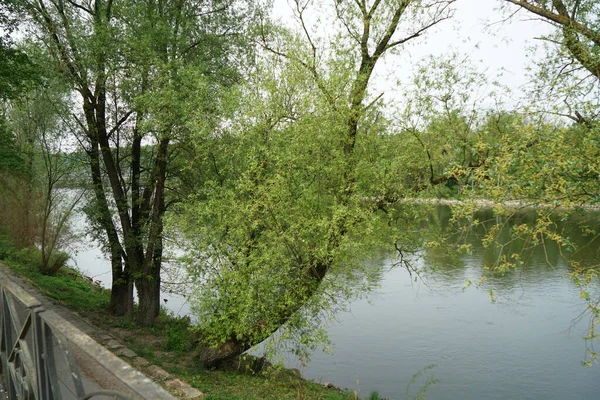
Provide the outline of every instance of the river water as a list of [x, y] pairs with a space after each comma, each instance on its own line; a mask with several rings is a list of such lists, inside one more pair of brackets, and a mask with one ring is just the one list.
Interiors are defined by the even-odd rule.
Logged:
[[[582, 339], [588, 328], [589, 316], [580, 314], [586, 309], [579, 290], [566, 275], [570, 271], [555, 246], [548, 244], [545, 250], [537, 249], [528, 253], [528, 263], [517, 271], [502, 277], [492, 277], [481, 287], [465, 287], [467, 280], [478, 282], [484, 273], [482, 266], [492, 255], [473, 240], [473, 251], [429, 272], [417, 281], [403, 268], [391, 268], [395, 260], [391, 258], [376, 265], [384, 271], [380, 287], [369, 299], [352, 302], [350, 312], [342, 314], [328, 329], [334, 348], [333, 355], [315, 351], [307, 365], [301, 366], [289, 358], [286, 366], [299, 368], [305, 377], [356, 390], [365, 397], [373, 390], [390, 399], [404, 399], [411, 378], [422, 368], [434, 364], [410, 388], [408, 398], [412, 398], [430, 377], [438, 381], [427, 390], [427, 399], [600, 399], [600, 365], [585, 368], [580, 363], [586, 356], [586, 342]], [[103, 259], [100, 251], [94, 248], [81, 252], [75, 257], [78, 267], [106, 285], [110, 285], [109, 263]], [[188, 307], [182, 297], [165, 295], [167, 307], [177, 313], [188, 313]], [[415, 262], [423, 269], [432, 259], [447, 256], [442, 253], [426, 253]], [[598, 243], [592, 243], [580, 257], [584, 259], [598, 258]], [[490, 301], [489, 289], [493, 290], [495, 302]]]

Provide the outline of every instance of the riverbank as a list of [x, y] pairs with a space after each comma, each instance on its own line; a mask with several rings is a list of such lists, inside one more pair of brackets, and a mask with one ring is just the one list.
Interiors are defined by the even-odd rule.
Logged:
[[479, 198], [462, 199], [456, 198], [409, 198], [401, 200], [402, 202], [414, 204], [443, 205], [452, 206], [472, 204], [476, 209], [491, 209], [497, 207], [514, 210], [519, 209], [538, 208], [558, 210], [571, 210], [575, 209], [596, 210], [600, 210], [600, 205], [580, 204], [573, 202], [567, 203], [563, 202], [556, 204], [546, 203], [527, 200], [507, 200], [499, 202], [487, 199]]
[[[34, 265], [35, 253], [27, 250], [16, 251], [0, 243], [0, 257], [4, 265], [25, 284], [30, 286], [53, 302], [69, 309], [93, 327], [98, 334], [91, 336], [175, 395], [184, 399], [201, 398], [210, 400], [257, 399], [310, 399], [347, 400], [360, 398], [351, 390], [341, 390], [335, 387], [303, 379], [297, 371], [269, 366], [260, 370], [256, 368], [259, 360], [251, 358], [230, 364], [227, 369], [204, 369], [195, 362], [195, 352], [193, 346], [193, 336], [187, 319], [174, 317], [163, 313], [154, 328], [143, 328], [130, 319], [111, 316], [106, 311], [109, 300], [109, 292], [75, 270], [64, 266], [56, 276], [42, 275]], [[380, 399], [375, 391], [368, 399]], [[195, 388], [196, 392], [184, 388]]]

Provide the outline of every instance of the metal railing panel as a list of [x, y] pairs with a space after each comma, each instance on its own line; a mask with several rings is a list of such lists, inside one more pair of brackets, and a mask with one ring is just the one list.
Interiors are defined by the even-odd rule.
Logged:
[[[45, 310], [40, 302], [15, 283], [0, 276], [0, 299], [0, 370], [5, 397], [0, 392], [0, 399], [17, 400], [58, 400], [107, 398], [118, 399], [163, 399], [170, 400], [175, 398], [151, 380], [100, 345], [68, 321], [51, 310]], [[104, 390], [96, 388], [90, 389], [85, 387], [84, 378], [74, 356], [74, 351], [112, 377], [115, 387], [103, 388], [119, 390]]]
[[0, 290], [0, 354], [4, 388], [9, 399], [15, 398], [22, 399], [35, 399], [35, 388], [34, 383], [37, 378], [35, 363], [35, 358], [32, 352], [33, 336], [31, 328], [31, 314], [33, 309], [39, 308], [40, 303], [21, 288], [11, 283], [6, 284], [2, 283]]

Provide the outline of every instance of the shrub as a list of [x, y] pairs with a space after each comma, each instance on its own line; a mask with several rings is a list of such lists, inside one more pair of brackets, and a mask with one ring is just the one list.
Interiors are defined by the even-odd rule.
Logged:
[[42, 274], [54, 276], [66, 263], [69, 260], [70, 256], [66, 253], [62, 251], [54, 251], [45, 263], [40, 254], [39, 269]]

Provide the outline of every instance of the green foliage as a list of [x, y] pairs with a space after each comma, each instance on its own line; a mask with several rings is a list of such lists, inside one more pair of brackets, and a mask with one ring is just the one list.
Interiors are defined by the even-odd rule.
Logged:
[[10, 47], [0, 40], [0, 100], [11, 99], [15, 98], [29, 87], [39, 84], [40, 78], [38, 70], [38, 66], [33, 63], [27, 54], [20, 49]]
[[1, 197], [0, 201], [6, 211], [0, 218], [3, 232], [14, 237], [15, 244], [22, 247], [39, 246], [41, 250], [40, 269], [44, 274], [55, 274], [69, 256], [59, 251], [59, 247], [64, 245], [69, 229], [68, 219], [78, 199], [68, 199], [69, 195], [59, 191], [59, 187], [72, 175], [68, 162], [69, 158], [62, 150], [64, 139], [69, 125], [65, 123], [67, 106], [67, 88], [49, 64], [48, 57], [44, 50], [34, 44], [28, 43], [21, 46], [22, 51], [27, 51], [29, 58], [35, 62], [38, 76], [43, 78], [44, 84], [24, 90], [19, 97], [11, 100], [7, 109], [5, 129], [0, 129], [0, 142], [3, 146], [0, 152], [0, 181], [4, 184], [0, 190]]
[[[495, 157], [487, 161], [484, 169], [479, 170], [475, 176], [475, 186], [471, 194], [482, 196], [497, 203], [493, 210], [499, 220], [518, 219], [517, 210], [526, 206], [535, 208], [537, 214], [533, 222], [512, 224], [509, 229], [497, 228], [489, 230], [483, 238], [483, 243], [490, 248], [495, 248], [496, 255], [486, 262], [491, 274], [507, 274], [522, 267], [526, 252], [537, 246], [557, 245], [567, 260], [570, 254], [577, 254], [571, 239], [576, 235], [588, 234], [591, 246], [599, 228], [585, 218], [579, 218], [568, 230], [559, 222], [598, 206], [600, 197], [600, 179], [596, 160], [600, 158], [599, 123], [597, 118], [568, 123], [530, 111], [529, 115], [518, 117], [512, 117], [499, 140]], [[590, 333], [586, 339], [591, 340], [596, 338], [595, 332], [598, 321], [596, 308], [597, 300], [585, 295], [595, 280], [597, 266], [596, 261], [588, 260], [581, 262], [575, 259], [569, 259], [576, 283], [581, 286], [582, 298], [588, 302], [588, 308], [591, 318]], [[578, 104], [588, 110], [595, 110], [589, 116], [600, 113], [596, 100], [580, 98]], [[569, 111], [557, 108], [554, 113], [565, 114]], [[459, 211], [459, 215], [468, 217], [469, 212]], [[590, 357], [594, 360], [595, 354], [592, 350]], [[482, 221], [473, 221], [476, 225]]]
[[6, 243], [9, 247], [6, 254], [7, 258], [17, 261], [36, 268], [43, 275], [55, 276], [61, 268], [65, 266], [70, 257], [67, 253], [59, 251], [53, 253], [50, 259], [45, 262], [42, 258], [42, 254], [40, 250], [34, 247], [29, 247], [17, 250], [10, 249], [10, 244]]
[[[597, 119], [598, 115], [584, 105], [590, 101], [598, 105], [597, 86], [600, 75], [600, 6], [596, 0], [557, 0], [553, 1], [537, 0], [532, 1], [504, 0], [519, 6], [524, 10], [552, 24], [554, 29], [548, 36], [544, 37], [545, 43], [546, 56], [539, 62], [537, 79], [533, 82], [535, 89], [542, 96], [536, 96], [539, 103], [534, 108], [543, 109], [549, 111], [556, 107], [564, 108], [567, 104], [567, 113], [560, 113], [577, 118], [576, 109], [585, 119], [589, 112]], [[592, 92], [596, 93], [590, 96]]]
[[40, 272], [45, 275], [54, 275], [58, 272], [61, 267], [65, 266], [67, 262], [70, 258], [69, 254], [62, 251], [53, 251], [50, 256], [48, 260], [40, 260]]
[[15, 249], [13, 244], [6, 235], [0, 232], [0, 260], [5, 260], [11, 258], [16, 250]]
[[416, 191], [427, 191], [426, 196], [445, 197], [460, 195], [466, 186], [473, 184], [473, 174], [484, 166], [487, 160], [495, 155], [499, 135], [492, 125], [494, 118], [500, 120], [503, 112], [500, 108], [508, 90], [493, 82], [476, 68], [470, 57], [454, 53], [443, 57], [434, 57], [422, 62], [418, 65], [410, 86], [405, 89], [404, 98], [405, 106], [397, 106], [401, 111], [395, 117], [396, 135], [402, 146], [397, 155], [398, 161], [404, 169], [403, 175], [411, 180], [405, 182]]
[[426, 394], [430, 387], [440, 381], [432, 376], [428, 376], [423, 384], [416, 394], [411, 395], [411, 392], [413, 385], [427, 373], [434, 369], [437, 365], [434, 364], [426, 366], [413, 375], [407, 386], [404, 397], [406, 399], [410, 398], [409, 396], [412, 396], [412, 400], [422, 400], [426, 399]]
[[19, 150], [15, 138], [8, 122], [3, 115], [0, 118], [0, 174], [21, 174], [25, 169], [25, 164], [22, 153]]
[[190, 323], [188, 318], [184, 317], [176, 317], [170, 313], [161, 317], [157, 323], [153, 328], [153, 330], [165, 338], [163, 345], [165, 350], [173, 352], [178, 355], [181, 355], [192, 350], [194, 342], [194, 337], [190, 329]]
[[378, 392], [376, 391], [374, 391], [369, 395], [368, 400], [381, 400], [381, 398]]
[[[267, 67], [266, 62], [258, 72], [264, 89], [246, 93], [240, 104], [247, 109], [222, 136], [200, 142], [204, 153], [212, 156], [204, 161], [214, 174], [196, 196], [201, 200], [186, 209], [185, 220], [176, 222], [193, 238], [188, 249], [191, 265], [190, 273], [199, 284], [195, 309], [199, 316], [203, 338], [215, 344], [234, 336], [249, 343], [260, 342], [290, 317], [281, 318], [288, 309], [307, 304], [308, 308], [289, 319], [289, 326], [304, 332], [303, 345], [313, 346], [312, 342], [322, 336], [309, 334], [310, 328], [320, 327], [321, 310], [333, 311], [341, 304], [337, 302], [353, 291], [362, 292], [361, 280], [368, 277], [368, 271], [356, 263], [364, 257], [366, 241], [357, 241], [358, 232], [366, 233], [374, 221], [365, 222], [368, 211], [361, 208], [357, 197], [349, 204], [340, 204], [338, 197], [344, 186], [343, 178], [344, 158], [339, 132], [343, 130], [343, 115], [333, 113], [323, 104], [312, 112], [308, 111], [326, 99], [312, 96], [315, 89], [306, 73], [291, 66], [280, 65], [282, 72]], [[332, 248], [330, 243], [338, 220], [349, 214], [366, 223], [357, 225]], [[328, 264], [331, 277], [322, 285], [311, 276], [311, 269]], [[254, 115], [264, 116], [251, 124]]]
[[[380, 271], [363, 262], [382, 247], [384, 233], [396, 218], [411, 225], [421, 220], [420, 211], [388, 205], [410, 194], [402, 180], [404, 158], [397, 157], [402, 150], [402, 139], [388, 136], [389, 121], [383, 117], [383, 105], [376, 101], [366, 105], [369, 71], [358, 70], [357, 53], [347, 49], [353, 41], [334, 38], [335, 46], [324, 45], [322, 59], [316, 56], [311, 39], [271, 26], [262, 38], [267, 52], [248, 73], [247, 81], [230, 100], [237, 112], [207, 135], [200, 124], [193, 139], [194, 154], [205, 155], [189, 161], [188, 170], [211, 172], [172, 222], [188, 242], [185, 261], [194, 284], [194, 311], [199, 319], [198, 331], [208, 347], [239, 342], [238, 350], [259, 343], [277, 331], [277, 339], [294, 339], [297, 353], [304, 355], [320, 343], [327, 343], [322, 323], [345, 307], [349, 299], [365, 295], [376, 285]], [[409, 234], [409, 228], [386, 237], [388, 249], [397, 237], [397, 248], [414, 249], [426, 235]], [[379, 34], [396, 6], [400, 16], [403, 7], [385, 3], [377, 12], [382, 25], [374, 28], [372, 40], [384, 40]], [[355, 24], [362, 25], [361, 12], [353, 6], [343, 10]], [[441, 6], [430, 18], [435, 19], [446, 12]], [[361, 68], [367, 68], [371, 61], [365, 58]], [[419, 14], [420, 7], [406, 14]], [[407, 20], [407, 24], [423, 22]]]
[[[186, 147], [189, 140], [188, 121], [199, 113], [208, 121], [219, 109], [212, 106], [219, 88], [234, 84], [239, 76], [238, 50], [248, 42], [242, 33], [244, 13], [253, 7], [252, 2], [215, 0], [209, 1], [100, 1], [90, 4], [22, 0], [17, 2], [28, 28], [50, 54], [51, 64], [68, 85], [69, 97], [79, 100], [60, 109], [71, 143], [62, 146], [79, 145], [84, 152], [91, 175], [85, 185], [94, 191], [87, 209], [93, 222], [91, 227], [110, 253], [114, 276], [120, 275], [113, 282], [115, 292], [113, 308], [116, 313], [132, 313], [133, 298], [127, 286], [136, 281], [140, 301], [139, 316], [150, 325], [159, 314], [159, 300], [151, 286], [159, 285], [163, 246], [163, 216], [171, 204], [180, 200], [181, 188], [177, 169], [170, 167], [172, 156]], [[41, 233], [42, 249], [46, 260], [59, 244], [54, 239], [67, 218], [59, 218], [52, 233]], [[52, 219], [52, 206], [46, 201], [43, 220]], [[67, 207], [63, 216], [73, 208]]]

